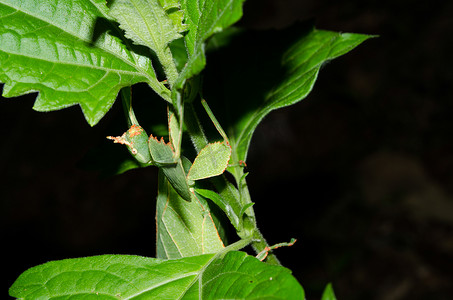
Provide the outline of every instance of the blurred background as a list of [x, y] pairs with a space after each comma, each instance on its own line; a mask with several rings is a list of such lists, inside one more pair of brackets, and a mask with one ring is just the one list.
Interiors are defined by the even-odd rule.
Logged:
[[[297, 21], [313, 20], [317, 28], [336, 31], [375, 34], [381, 36], [366, 42], [348, 54], [324, 66], [312, 93], [300, 104], [271, 113], [256, 130], [248, 158], [249, 184], [260, 228], [271, 244], [298, 238], [294, 247], [275, 250], [277, 255], [303, 285], [309, 299], [319, 299], [326, 282], [332, 282], [338, 299], [453, 299], [453, 91], [453, 66], [450, 55], [453, 51], [453, 1], [414, 2], [410, 1], [247, 0], [241, 26], [261, 30], [287, 27]], [[51, 260], [109, 253], [154, 255], [154, 200], [156, 196], [157, 173], [155, 169], [134, 170], [115, 177], [105, 177], [81, 164], [93, 147], [111, 146], [104, 136], [124, 132], [122, 107], [117, 104], [97, 126], [89, 128], [78, 107], [50, 113], [39, 113], [32, 110], [35, 94], [18, 99], [2, 99], [0, 113], [2, 147], [0, 151], [1, 189], [1, 234], [5, 262], [3, 287], [5, 292], [19, 274], [30, 267]], [[108, 163], [109, 157], [99, 155], [98, 160]]]

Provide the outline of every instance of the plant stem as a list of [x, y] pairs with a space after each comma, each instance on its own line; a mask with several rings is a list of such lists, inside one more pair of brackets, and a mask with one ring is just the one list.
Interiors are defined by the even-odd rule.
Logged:
[[169, 46], [166, 50], [158, 54], [158, 58], [160, 62], [164, 69], [165, 74], [167, 78], [167, 81], [171, 88], [175, 82], [178, 77], [179, 74], [172, 54], [170, 49]]
[[[251, 245], [257, 254], [261, 252], [270, 247], [266, 240], [265, 241], [264, 237], [258, 229], [257, 227], [254, 233]], [[266, 258], [265, 261], [270, 264], [275, 265], [281, 265], [281, 264], [277, 257], [270, 250], [269, 253]]]
[[192, 103], [185, 103], [185, 119], [184, 121], [189, 134], [197, 153], [207, 145], [208, 141], [204, 133], [201, 125]]
[[[250, 195], [243, 171], [243, 167], [239, 166], [233, 168], [233, 172], [239, 193], [239, 203], [242, 208], [249, 206], [245, 211], [244, 218], [244, 228], [243, 232], [239, 233], [241, 240], [226, 247], [227, 248], [241, 246], [240, 249], [251, 243], [252, 247], [257, 254], [265, 250], [270, 248], [270, 247], [257, 227], [254, 211], [250, 205], [252, 203]], [[185, 124], [191, 139], [197, 151], [198, 152], [209, 143], [204, 133], [193, 105], [186, 103], [185, 114]], [[220, 181], [212, 180], [213, 183], [219, 191], [221, 196], [231, 200], [232, 195], [230, 189], [225, 188], [225, 184]], [[270, 264], [280, 265], [280, 263], [276, 256], [270, 251], [265, 261]], [[233, 163], [236, 163], [233, 156]], [[230, 194], [225, 196], [224, 193]], [[224, 180], [227, 181], [227, 180], [224, 176]], [[244, 245], [241, 243], [247, 243]]]

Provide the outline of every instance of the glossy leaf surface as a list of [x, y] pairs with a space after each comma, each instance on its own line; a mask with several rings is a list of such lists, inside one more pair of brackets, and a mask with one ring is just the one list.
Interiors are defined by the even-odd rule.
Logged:
[[164, 98], [169, 100], [169, 90], [157, 80], [151, 63], [146, 52], [124, 42], [121, 37], [121, 33], [108, 16], [105, 1], [99, 0], [74, 1], [70, 0], [23, 1], [15, 0], [0, 0], [0, 81], [4, 83], [3, 96], [13, 97], [36, 91], [40, 92], [34, 105], [34, 109], [40, 111], [56, 110], [75, 105], [80, 105], [88, 123], [94, 125], [102, 118], [112, 105], [120, 89], [139, 82], [146, 82]]
[[278, 266], [273, 266], [260, 262], [255, 258], [241, 252], [229, 252], [222, 258], [218, 258], [211, 254], [169, 260], [123, 255], [106, 255], [50, 262], [30, 269], [25, 272], [18, 278], [9, 291], [12, 297], [29, 300], [36, 299], [188, 299], [304, 299], [303, 289], [286, 268]]
[[202, 283], [203, 289], [202, 299], [286, 299], [305, 300], [303, 288], [295, 279], [291, 274], [290, 270], [280, 266], [266, 264], [251, 256], [243, 252], [229, 252], [224, 259], [220, 259], [213, 261], [206, 270], [204, 274]]

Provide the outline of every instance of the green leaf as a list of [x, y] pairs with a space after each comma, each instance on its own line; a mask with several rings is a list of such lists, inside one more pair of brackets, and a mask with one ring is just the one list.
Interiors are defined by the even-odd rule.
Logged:
[[181, 0], [181, 9], [183, 10], [188, 28], [188, 32], [185, 36], [186, 47], [189, 55], [188, 61], [184, 68], [181, 72], [177, 81], [176, 88], [182, 88], [186, 80], [201, 72], [206, 65], [205, 50], [205, 42], [215, 33], [219, 32], [237, 22], [242, 16], [242, 5], [245, 0], [220, 0], [216, 1], [210, 0]]
[[125, 30], [127, 38], [131, 39], [135, 44], [146, 46], [153, 50], [163, 67], [170, 83], [173, 83], [178, 74], [169, 46], [170, 42], [182, 37], [177, 26], [173, 22], [160, 4], [158, 0], [115, 0], [110, 7], [110, 15], [120, 23], [120, 27]]
[[210, 254], [171, 260], [165, 260], [135, 256], [121, 255], [106, 255], [49, 262], [30, 269], [20, 275], [9, 291], [10, 296], [26, 300], [43, 299], [186, 299], [304, 299], [303, 289], [286, 268], [279, 266], [273, 266], [260, 262], [255, 258], [241, 252], [229, 252], [223, 258]]
[[120, 32], [107, 15], [107, 9], [103, 0], [80, 1], [64, 0], [29, 1], [11, 0], [0, 0], [0, 81], [4, 83], [3, 96], [13, 97], [36, 91], [40, 92], [34, 105], [34, 109], [40, 111], [57, 110], [79, 104], [89, 125], [95, 125], [109, 110], [121, 88], [140, 82], [147, 82], [159, 95], [168, 100], [170, 96], [167, 88], [157, 80], [148, 54], [122, 41]]
[[239, 160], [245, 160], [252, 135], [257, 126], [266, 115], [273, 110], [294, 104], [305, 98], [311, 91], [317, 78], [318, 73], [321, 67], [324, 63], [350, 51], [369, 37], [365, 35], [344, 33], [342, 34], [334, 32], [318, 30], [314, 29], [296, 42], [287, 50], [282, 53], [279, 74], [280, 74], [279, 83], [273, 85], [265, 94], [264, 100], [253, 112], [242, 120], [235, 129], [236, 134], [233, 143]]
[[236, 229], [238, 232], [241, 228], [240, 227], [240, 218], [243, 216], [239, 216], [235, 209], [238, 210], [239, 205], [233, 206], [237, 202], [230, 203], [226, 201], [220, 195], [213, 191], [205, 189], [197, 189], [196, 187], [195, 191], [198, 195], [196, 196], [200, 197], [201, 196], [211, 200], [212, 201], [223, 211], [224, 211], [227, 216], [232, 224]]
[[168, 130], [170, 143], [173, 145], [173, 149], [179, 149], [178, 154], [175, 154], [176, 156], [180, 155], [180, 149], [182, 137], [182, 130], [181, 125], [176, 115], [171, 111], [169, 106], [168, 113]]
[[324, 291], [323, 292], [321, 300], [336, 300], [336, 297], [333, 290], [331, 283], [329, 283], [326, 287]]
[[218, 142], [214, 143], [210, 143], [199, 152], [192, 165], [187, 176], [188, 179], [193, 181], [212, 177], [217, 176], [221, 174], [226, 170], [231, 154], [231, 147], [225, 142]]
[[178, 299], [190, 288], [212, 258], [212, 255], [189, 257], [182, 260], [162, 260], [137, 256], [115, 255], [98, 256], [50, 262], [30, 269], [22, 274], [9, 290], [10, 296], [22, 299], [118, 299]]
[[288, 299], [301, 300], [305, 299], [304, 292], [302, 287], [291, 274], [290, 270], [280, 266], [271, 265], [261, 262], [257, 259], [242, 252], [229, 252], [224, 258], [213, 261], [206, 270], [202, 279], [203, 295], [202, 299]]
[[[207, 80], [205, 86], [212, 86], [215, 92], [210, 98], [209, 93], [205, 95], [207, 99], [215, 99], [219, 95], [223, 95], [215, 111], [226, 112], [225, 117], [218, 116], [221, 122], [227, 129], [233, 151], [233, 164], [241, 160], [245, 161], [252, 136], [256, 128], [265, 116], [274, 110], [297, 103], [306, 97], [312, 89], [322, 66], [327, 62], [348, 52], [370, 37], [366, 35], [324, 31], [301, 25], [282, 31], [251, 32], [233, 40], [232, 46], [216, 54], [220, 63], [214, 63], [209, 66], [205, 78], [215, 78], [215, 80]], [[214, 74], [212, 70], [219, 70], [220, 75]], [[220, 82], [224, 82], [223, 86], [219, 87]], [[211, 100], [210, 105], [216, 105]]]
[[189, 202], [185, 201], [175, 190], [166, 178], [159, 172], [159, 182], [156, 213], [157, 225], [157, 257], [162, 258], [178, 258], [202, 254], [218, 252], [224, 248], [223, 244], [207, 204], [202, 202], [194, 196], [193, 201]]
[[191, 202], [191, 195], [187, 181], [186, 177], [186, 173], [183, 167], [181, 159], [175, 158], [173, 149], [170, 143], [166, 144], [163, 139], [159, 140], [151, 135], [148, 143], [153, 163], [159, 167], [163, 172], [168, 180], [181, 197], [182, 197], [187, 201]]
[[162, 6], [171, 20], [178, 30], [178, 32], [183, 32], [187, 30], [187, 25], [183, 23], [184, 19], [184, 15], [183, 11], [180, 10], [180, 5], [179, 0], [159, 0], [160, 5]]

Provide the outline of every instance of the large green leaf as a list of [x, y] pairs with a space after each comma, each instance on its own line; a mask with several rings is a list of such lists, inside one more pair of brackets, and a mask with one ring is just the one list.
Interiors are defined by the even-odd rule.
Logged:
[[212, 255], [192, 257], [181, 260], [163, 260], [134, 256], [112, 255], [99, 256], [50, 262], [30, 269], [23, 273], [16, 281], [10, 289], [10, 296], [22, 299], [105, 299], [179, 299], [192, 285], [199, 273], [212, 258]]
[[207, 87], [212, 88], [212, 92], [206, 94], [206, 98], [215, 106], [214, 99], [218, 99], [216, 111], [225, 112], [225, 116], [219, 116], [221, 122], [227, 129], [233, 151], [232, 156], [235, 162], [246, 159], [249, 146], [253, 133], [258, 125], [267, 114], [273, 110], [294, 104], [305, 98], [312, 89], [317, 78], [319, 70], [326, 62], [346, 53], [370, 37], [366, 35], [334, 32], [314, 29], [310, 26], [303, 25], [280, 31], [252, 32], [241, 36], [233, 40], [233, 44], [214, 55], [215, 62], [208, 66], [208, 73], [205, 77]]
[[157, 228], [157, 258], [178, 258], [208, 253], [214, 253], [222, 250], [224, 246], [213, 217], [206, 202], [205, 203], [193, 196], [191, 202], [185, 201], [174, 189], [164, 175], [160, 171], [156, 212]]
[[34, 105], [34, 109], [40, 111], [56, 110], [79, 104], [89, 124], [95, 125], [111, 107], [120, 89], [139, 82], [146, 82], [159, 94], [168, 101], [170, 96], [167, 88], [157, 80], [147, 51], [125, 43], [118, 28], [113, 24], [107, 14], [107, 8], [104, 0], [83, 0], [79, 1], [65, 0], [0, 0], [0, 81], [5, 83], [2, 96], [12, 97], [36, 91], [40, 92]]
[[241, 252], [230, 252], [222, 258], [210, 254], [171, 260], [165, 260], [135, 256], [119, 255], [106, 255], [50, 262], [30, 269], [25, 272], [18, 278], [9, 291], [12, 297], [28, 300], [43, 299], [188, 299], [304, 299], [303, 289], [286, 268], [278, 266], [273, 266], [260, 262], [255, 258]]

